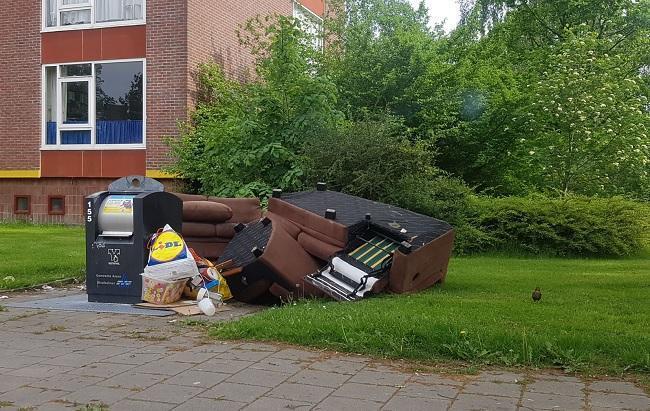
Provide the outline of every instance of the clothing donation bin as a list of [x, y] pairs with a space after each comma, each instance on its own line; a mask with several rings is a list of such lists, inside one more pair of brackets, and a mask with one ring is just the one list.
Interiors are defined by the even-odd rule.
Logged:
[[141, 276], [148, 258], [147, 242], [151, 235], [167, 224], [180, 233], [182, 226], [182, 201], [174, 195], [164, 191], [164, 186], [156, 180], [140, 176], [130, 176], [119, 179], [109, 185], [108, 191], [92, 194], [85, 199], [86, 237], [86, 284], [89, 302], [125, 303], [130, 304], [141, 302], [142, 282]]

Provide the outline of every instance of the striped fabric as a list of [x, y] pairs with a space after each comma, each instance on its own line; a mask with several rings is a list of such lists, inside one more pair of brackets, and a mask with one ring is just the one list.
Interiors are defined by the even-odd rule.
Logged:
[[349, 256], [353, 258], [357, 261], [373, 269], [378, 267], [391, 256], [394, 251], [399, 247], [399, 243], [381, 236], [376, 236], [350, 253]]

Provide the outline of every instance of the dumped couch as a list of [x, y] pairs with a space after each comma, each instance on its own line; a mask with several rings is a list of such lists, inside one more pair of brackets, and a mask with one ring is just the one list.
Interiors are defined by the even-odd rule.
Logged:
[[257, 221], [262, 217], [262, 211], [259, 199], [253, 198], [221, 198], [197, 195], [173, 193], [183, 201], [183, 215], [182, 234], [189, 247], [193, 249], [201, 256], [210, 260], [217, 260], [221, 255], [235, 235], [235, 227], [239, 224], [246, 224]]
[[[454, 240], [454, 230], [448, 223], [400, 208], [328, 190], [320, 183], [317, 190], [283, 195], [278, 189], [268, 203], [268, 211], [264, 217], [249, 220], [246, 225], [232, 226], [232, 240], [225, 245], [217, 262], [230, 265], [226, 279], [235, 299], [246, 302], [258, 302], [272, 296], [279, 298], [328, 295], [336, 299], [350, 301], [387, 290], [398, 294], [423, 290], [445, 280]], [[189, 225], [188, 242], [194, 240], [194, 225]], [[184, 212], [184, 219], [197, 216]], [[182, 233], [187, 233], [185, 220]]]

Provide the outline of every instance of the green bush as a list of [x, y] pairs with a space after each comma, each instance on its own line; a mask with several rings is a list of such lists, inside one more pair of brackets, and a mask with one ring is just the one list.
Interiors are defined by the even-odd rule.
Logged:
[[308, 141], [304, 152], [307, 162], [304, 167], [310, 185], [318, 181], [327, 182], [330, 188], [377, 201], [388, 201], [394, 199], [395, 190], [405, 176], [429, 176], [434, 174], [433, 159], [434, 155], [428, 146], [418, 142], [414, 142], [406, 137], [407, 131], [403, 124], [386, 114], [381, 118], [368, 118], [354, 122], [348, 122], [330, 133], [324, 133]]
[[218, 196], [249, 196], [268, 197], [273, 189], [297, 190], [303, 187], [302, 150], [306, 140], [326, 133], [340, 122], [343, 115], [335, 108], [337, 99], [335, 85], [314, 70], [313, 51], [306, 42], [305, 35], [291, 18], [278, 17], [259, 33], [252, 25], [250, 34], [265, 47], [258, 51], [255, 80], [243, 84], [228, 78], [221, 67], [213, 63], [200, 65], [196, 74], [197, 86], [197, 105], [189, 121], [181, 125], [180, 139], [169, 141], [174, 162], [168, 170], [187, 181], [191, 191]]
[[455, 230], [455, 242], [454, 249], [456, 254], [465, 254], [473, 250], [489, 249], [493, 243], [493, 239], [478, 227], [472, 224], [478, 216], [472, 200], [474, 196], [472, 190], [460, 179], [440, 175], [435, 177], [426, 179], [414, 176], [407, 176], [400, 181], [391, 202], [407, 209], [445, 221], [451, 224]]
[[593, 198], [577, 197], [551, 198], [540, 196], [525, 197], [493, 198], [475, 198], [473, 202], [477, 214], [472, 223], [477, 229], [487, 234], [491, 240], [477, 249], [510, 250], [566, 256], [627, 256], [640, 253], [645, 247], [647, 231], [650, 227], [647, 206], [620, 198]]

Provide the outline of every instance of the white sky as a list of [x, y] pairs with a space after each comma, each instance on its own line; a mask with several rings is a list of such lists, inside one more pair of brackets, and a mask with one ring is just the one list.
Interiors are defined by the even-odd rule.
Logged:
[[[455, 28], [460, 18], [459, 6], [456, 0], [424, 0], [429, 10], [429, 14], [431, 19], [431, 23], [441, 22], [446, 19], [445, 28], [447, 32]], [[419, 5], [420, 0], [408, 0], [416, 7]]]

